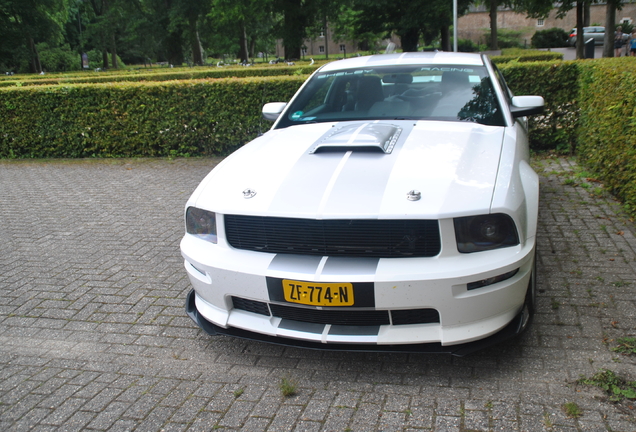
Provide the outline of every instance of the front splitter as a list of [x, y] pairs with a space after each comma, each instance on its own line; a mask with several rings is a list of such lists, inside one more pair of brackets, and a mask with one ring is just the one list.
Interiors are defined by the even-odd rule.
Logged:
[[223, 335], [286, 346], [327, 351], [374, 352], [417, 353], [446, 354], [462, 357], [508, 340], [520, 334], [527, 325], [528, 316], [525, 308], [505, 327], [497, 333], [483, 339], [463, 344], [444, 346], [440, 343], [406, 344], [389, 345], [365, 344], [327, 344], [288, 338], [270, 336], [233, 327], [225, 328], [215, 325], [202, 316], [196, 307], [195, 300], [195, 292], [193, 288], [187, 295], [185, 307], [187, 315], [203, 330], [210, 335]]

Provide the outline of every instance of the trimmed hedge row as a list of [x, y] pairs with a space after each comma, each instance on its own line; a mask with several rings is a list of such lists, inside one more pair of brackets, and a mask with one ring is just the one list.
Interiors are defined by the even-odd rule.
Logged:
[[563, 55], [562, 53], [547, 51], [537, 51], [525, 52], [520, 49], [518, 53], [506, 54], [498, 56], [494, 56], [490, 59], [498, 65], [513, 62], [529, 62], [552, 61], [563, 60]]
[[[268, 128], [271, 124], [261, 119], [260, 108], [264, 102], [289, 100], [307, 76], [216, 79], [183, 81], [55, 86], [36, 86], [0, 89], [0, 118], [7, 120], [0, 123], [0, 158], [59, 157], [105, 157], [227, 154]], [[505, 64], [501, 68], [515, 94], [541, 94], [546, 98], [547, 108], [545, 115], [531, 118], [531, 147], [536, 150], [554, 149], [569, 150], [574, 146], [576, 111], [577, 68], [574, 62], [544, 63]]]
[[315, 64], [310, 66], [258, 67], [225, 68], [203, 69], [193, 68], [174, 71], [167, 69], [160, 72], [149, 71], [140, 73], [122, 72], [118, 74], [107, 74], [88, 72], [85, 76], [77, 75], [65, 76], [61, 75], [56, 77], [45, 78], [41, 75], [36, 78], [23, 79], [17, 78], [10, 80], [0, 80], [0, 87], [17, 87], [37, 85], [55, 85], [89, 83], [128, 82], [154, 81], [192, 80], [197, 79], [242, 77], [305, 75], [313, 73], [320, 65]]
[[289, 99], [307, 77], [277, 77], [140, 83], [57, 86], [38, 86], [0, 90], [0, 158], [169, 156], [227, 154], [272, 125], [261, 118], [260, 110], [264, 101], [283, 101]]
[[[264, 102], [288, 100], [307, 77], [303, 76], [230, 79], [212, 79], [183, 81], [55, 86], [37, 86], [0, 89], [0, 154], [0, 158], [55, 157], [105, 157], [227, 154], [270, 127], [270, 123], [261, 119], [260, 108]], [[635, 59], [624, 58], [611, 61], [606, 59], [564, 62], [507, 63], [500, 67], [514, 94], [541, 94], [546, 100], [546, 110], [543, 115], [530, 118], [532, 150], [556, 150], [562, 152], [574, 152], [577, 147], [577, 129], [580, 124], [579, 147], [587, 159], [600, 168], [608, 163], [604, 147], [614, 145], [606, 140], [611, 137], [625, 146], [633, 145], [634, 115], [624, 112], [634, 108], [633, 70], [636, 65]], [[621, 185], [610, 185], [618, 190]], [[585, 79], [579, 79], [583, 70]], [[627, 154], [627, 148], [618, 153]]]
[[578, 145], [577, 152], [584, 164], [599, 176], [610, 191], [623, 202], [630, 213], [636, 216], [636, 58], [630, 57], [584, 62], [581, 67], [579, 106], [581, 115], [578, 124]]

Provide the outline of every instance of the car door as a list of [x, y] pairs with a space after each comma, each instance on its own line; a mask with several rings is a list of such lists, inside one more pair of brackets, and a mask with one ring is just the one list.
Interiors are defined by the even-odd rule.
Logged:
[[593, 30], [593, 37], [596, 45], [601, 45], [604, 43], [604, 39], [605, 33], [604, 27], [594, 27]]

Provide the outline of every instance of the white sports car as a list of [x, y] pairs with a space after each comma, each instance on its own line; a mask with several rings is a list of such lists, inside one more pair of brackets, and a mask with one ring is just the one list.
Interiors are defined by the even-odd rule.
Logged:
[[267, 103], [262, 114], [274, 123], [271, 130], [239, 149], [211, 171], [188, 200], [185, 211], [186, 233], [180, 245], [187, 273], [194, 288], [186, 300], [187, 313], [207, 332], [312, 348], [377, 351], [442, 352], [463, 355], [514, 336], [527, 327], [535, 302], [535, 252], [539, 191], [539, 180], [529, 163], [526, 116], [542, 112], [544, 101], [540, 96], [513, 96], [499, 71], [485, 55], [448, 53], [408, 53], [352, 58], [323, 65], [303, 85], [289, 103]]

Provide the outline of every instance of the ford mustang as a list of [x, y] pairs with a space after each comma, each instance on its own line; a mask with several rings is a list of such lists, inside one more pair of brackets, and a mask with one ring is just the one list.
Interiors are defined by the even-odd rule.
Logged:
[[529, 326], [536, 302], [535, 252], [539, 191], [539, 180], [529, 163], [527, 116], [543, 111], [544, 100], [539, 96], [514, 96], [496, 67], [486, 55], [450, 53], [406, 53], [361, 57], [327, 63], [312, 75], [289, 102], [265, 103], [262, 116], [274, 122], [272, 128], [222, 161], [200, 184], [185, 205], [185, 233], [180, 246], [192, 288], [185, 303], [188, 315], [206, 332], [302, 347], [337, 350], [436, 352], [464, 355], [515, 336]]

